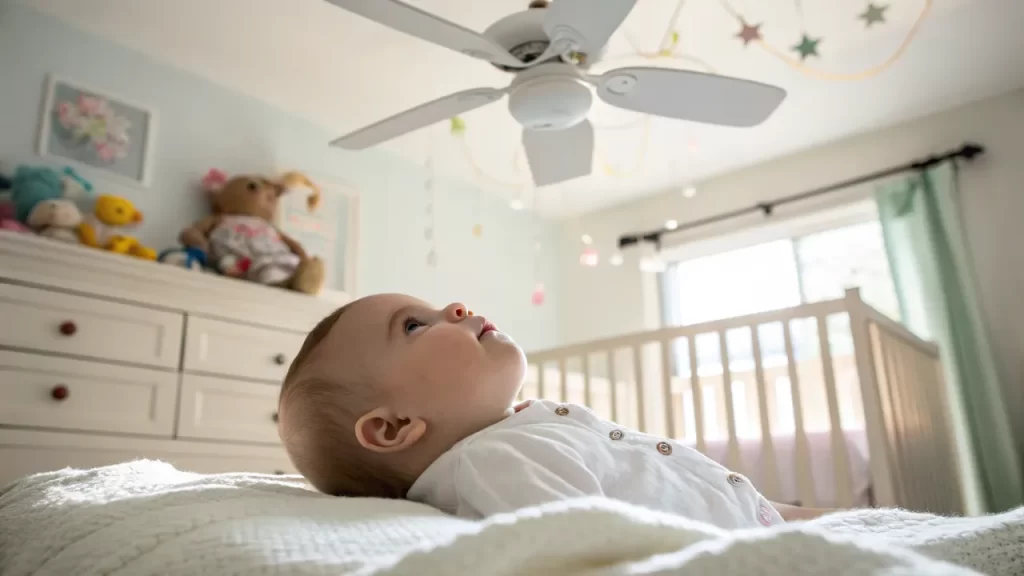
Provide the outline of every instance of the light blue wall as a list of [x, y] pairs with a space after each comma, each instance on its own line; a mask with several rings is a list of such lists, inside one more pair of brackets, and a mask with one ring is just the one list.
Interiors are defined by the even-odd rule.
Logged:
[[[333, 134], [273, 107], [74, 28], [34, 10], [0, 1], [0, 162], [46, 163], [35, 155], [37, 131], [46, 75], [51, 73], [152, 107], [157, 114], [151, 189], [137, 189], [88, 173], [99, 190], [128, 197], [146, 214], [146, 223], [137, 233], [143, 241], [158, 248], [172, 245], [180, 229], [205, 214], [206, 206], [195, 185], [209, 167], [218, 167], [228, 172], [272, 172], [276, 167], [293, 166], [353, 182], [361, 190], [359, 291], [363, 294], [390, 291], [408, 292], [440, 305], [458, 299], [491, 318], [529, 350], [558, 344], [556, 288], [556, 224], [541, 221], [532, 214], [511, 211], [499, 200], [484, 194], [477, 211], [478, 189], [469, 184], [441, 177], [437, 182], [438, 200], [435, 210], [439, 264], [435, 270], [425, 264], [423, 168], [408, 161], [380, 151], [349, 153], [326, 147]], [[533, 306], [529, 298], [537, 280], [545, 282], [549, 298], [543, 306]], [[485, 230], [481, 238], [474, 238], [470, 231], [478, 211]], [[545, 249], [534, 252], [534, 238], [538, 237]]]

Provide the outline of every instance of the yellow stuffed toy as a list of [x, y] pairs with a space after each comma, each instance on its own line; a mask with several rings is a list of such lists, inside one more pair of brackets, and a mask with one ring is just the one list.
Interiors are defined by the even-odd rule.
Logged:
[[96, 200], [94, 214], [79, 226], [79, 239], [83, 244], [121, 254], [127, 254], [144, 259], [155, 260], [157, 255], [155, 250], [142, 244], [134, 237], [120, 232], [119, 229], [141, 223], [144, 215], [128, 200], [114, 195], [99, 195]]

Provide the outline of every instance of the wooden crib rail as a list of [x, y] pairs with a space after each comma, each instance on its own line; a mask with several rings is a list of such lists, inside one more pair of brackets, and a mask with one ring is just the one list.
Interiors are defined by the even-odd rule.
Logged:
[[[686, 326], [671, 327], [560, 347], [529, 354], [530, 374], [522, 395], [584, 404], [608, 418], [647, 433], [660, 434], [685, 441], [734, 470], [756, 477], [761, 490], [771, 499], [795, 499], [808, 506], [825, 505], [848, 507], [860, 503], [866, 487], [855, 481], [851, 463], [858, 463], [870, 473], [870, 498], [878, 505], [898, 505], [939, 512], [957, 512], [963, 507], [938, 348], [863, 303], [857, 290], [851, 290], [841, 299]], [[782, 334], [768, 341], [773, 356], [767, 357], [763, 332], [779, 326]], [[815, 461], [824, 449], [831, 463]], [[835, 326], [845, 327], [847, 336], [837, 337]], [[850, 438], [865, 438], [864, 451]], [[717, 348], [716, 362], [705, 361]]]

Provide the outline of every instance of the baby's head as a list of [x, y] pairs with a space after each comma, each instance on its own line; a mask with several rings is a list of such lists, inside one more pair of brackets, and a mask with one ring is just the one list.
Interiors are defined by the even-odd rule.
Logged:
[[525, 374], [525, 357], [515, 342], [458, 302], [439, 310], [409, 296], [389, 294], [367, 297], [348, 304], [320, 322], [308, 336], [286, 375], [279, 402], [279, 431], [287, 451], [297, 469], [318, 489], [328, 494], [401, 498], [426, 467], [456, 442], [508, 416]]

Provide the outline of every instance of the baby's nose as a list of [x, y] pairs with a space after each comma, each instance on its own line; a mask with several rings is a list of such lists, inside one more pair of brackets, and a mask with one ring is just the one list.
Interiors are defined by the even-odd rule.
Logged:
[[453, 322], [458, 322], [468, 317], [473, 316], [473, 312], [469, 310], [463, 303], [452, 303], [444, 309], [444, 315], [447, 320]]

